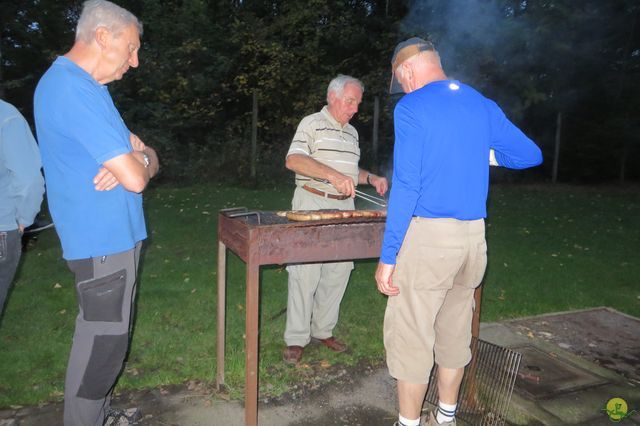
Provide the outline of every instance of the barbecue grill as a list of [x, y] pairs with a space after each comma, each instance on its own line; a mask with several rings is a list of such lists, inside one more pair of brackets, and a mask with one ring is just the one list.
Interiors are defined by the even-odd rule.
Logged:
[[[270, 211], [250, 211], [243, 207], [221, 210], [218, 216], [218, 266], [217, 347], [217, 370], [216, 379], [218, 390], [224, 386], [225, 350], [226, 262], [226, 248], [230, 249], [246, 263], [246, 326], [245, 393], [245, 425], [257, 426], [258, 372], [259, 283], [259, 269], [261, 265], [295, 263], [339, 261], [379, 257], [385, 223], [384, 217], [349, 218], [293, 222]], [[479, 288], [476, 292], [476, 309], [473, 322], [473, 336], [478, 336], [481, 292]]]

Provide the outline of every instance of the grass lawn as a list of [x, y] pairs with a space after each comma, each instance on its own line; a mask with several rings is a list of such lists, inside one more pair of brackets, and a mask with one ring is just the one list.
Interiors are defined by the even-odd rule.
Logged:
[[[636, 188], [494, 185], [490, 191], [487, 233], [489, 256], [482, 307], [482, 322], [597, 306], [609, 306], [640, 318], [640, 261], [640, 192]], [[152, 187], [144, 196], [150, 235], [141, 265], [136, 323], [129, 360], [117, 390], [152, 387], [194, 380], [215, 382], [216, 250], [217, 210], [238, 205], [267, 210], [288, 209], [293, 188], [287, 186], [258, 190], [202, 185], [185, 188]], [[77, 311], [72, 276], [63, 260], [55, 232], [43, 232], [34, 248], [24, 255], [14, 289], [10, 294], [0, 328], [0, 408], [62, 399], [65, 368]], [[358, 261], [341, 307], [341, 318], [335, 334], [350, 344], [351, 353], [336, 355], [315, 345], [305, 352], [305, 364], [297, 369], [285, 366], [281, 361], [286, 302], [287, 272], [280, 266], [262, 267], [260, 393], [277, 395], [303, 380], [312, 385], [320, 370], [331, 374], [333, 366], [382, 361], [383, 353], [381, 330], [385, 299], [377, 292], [373, 278], [376, 260]], [[227, 381], [233, 397], [241, 397], [244, 383], [244, 263], [232, 254], [228, 261], [227, 318]]]

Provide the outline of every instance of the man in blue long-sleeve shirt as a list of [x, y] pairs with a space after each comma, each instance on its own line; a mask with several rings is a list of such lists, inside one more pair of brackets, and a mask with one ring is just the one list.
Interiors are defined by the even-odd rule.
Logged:
[[39, 211], [44, 191], [44, 181], [40, 170], [41, 166], [40, 154], [36, 142], [26, 121], [17, 109], [8, 103], [0, 100], [0, 316], [3, 310], [4, 302], [18, 265], [21, 253], [21, 236], [25, 228], [32, 224], [36, 215]]
[[496, 104], [465, 84], [447, 78], [441, 66], [438, 53], [430, 42], [414, 37], [396, 46], [392, 61], [392, 93], [403, 91], [407, 94], [397, 104], [394, 114], [395, 131], [394, 170], [384, 240], [376, 277], [379, 291], [389, 296], [384, 322], [384, 340], [390, 374], [398, 380], [399, 426], [417, 426], [434, 361], [439, 367], [438, 383], [439, 405], [436, 416], [431, 413], [427, 425], [444, 424], [455, 425], [456, 403], [465, 365], [471, 360], [470, 344], [474, 289], [481, 283], [487, 263], [484, 227], [490, 164], [519, 169], [538, 165], [543, 160], [539, 148], [508, 120]]

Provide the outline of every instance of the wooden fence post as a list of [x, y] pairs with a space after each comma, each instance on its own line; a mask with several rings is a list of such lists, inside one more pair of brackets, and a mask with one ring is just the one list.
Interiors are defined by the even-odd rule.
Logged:
[[557, 182], [557, 178], [559, 161], [560, 146], [561, 138], [562, 116], [561, 110], [557, 115], [557, 123], [555, 137], [555, 143], [554, 156], [552, 176], [552, 184], [555, 184]]
[[375, 95], [374, 102], [373, 124], [372, 141], [373, 158], [372, 161], [372, 173], [378, 173], [378, 149], [379, 127], [379, 97]]
[[258, 105], [257, 90], [254, 90], [253, 94], [252, 117], [251, 149], [250, 168], [250, 175], [252, 180], [255, 180], [256, 176], [257, 150], [257, 133], [258, 111]]

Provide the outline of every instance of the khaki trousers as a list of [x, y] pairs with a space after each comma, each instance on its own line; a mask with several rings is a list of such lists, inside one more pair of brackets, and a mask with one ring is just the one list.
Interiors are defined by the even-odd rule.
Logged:
[[[311, 337], [322, 339], [332, 336], [333, 330], [338, 321], [340, 304], [348, 283], [349, 278], [354, 262], [332, 262], [330, 263], [320, 263], [288, 265], [286, 269], [289, 275], [288, 286], [287, 318], [284, 338], [287, 346], [306, 346], [310, 341]], [[293, 210], [307, 210], [330, 209], [349, 210], [354, 208], [353, 199], [337, 200], [322, 197], [311, 193], [297, 186], [291, 206]]]

